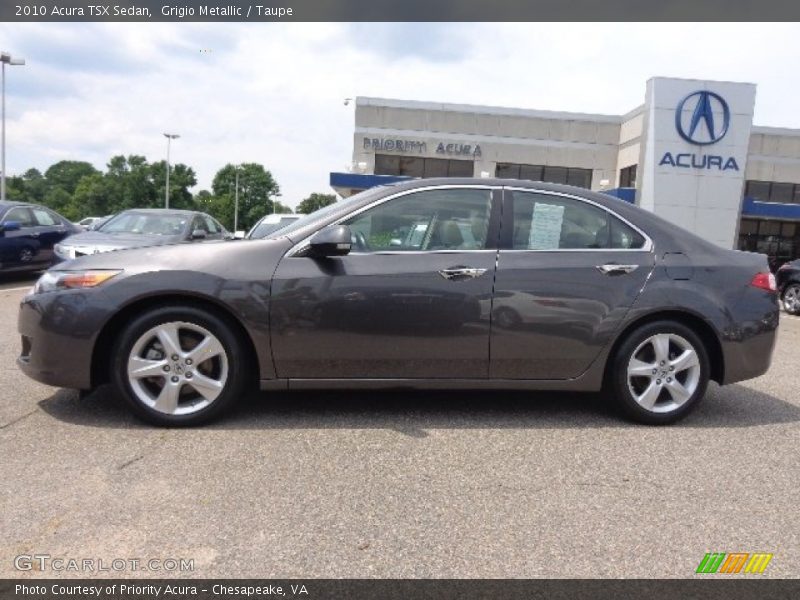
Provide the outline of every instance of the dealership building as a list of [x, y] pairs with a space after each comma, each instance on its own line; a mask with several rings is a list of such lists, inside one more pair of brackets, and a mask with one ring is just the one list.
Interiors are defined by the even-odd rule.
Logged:
[[355, 103], [355, 125], [352, 167], [348, 172], [330, 173], [330, 184], [343, 197], [365, 189], [411, 177], [495, 177], [564, 183], [604, 192], [651, 211], [723, 247], [763, 252], [779, 263], [800, 257], [800, 129], [754, 126], [755, 84], [655, 77], [647, 81], [643, 104], [619, 116], [358, 97]]

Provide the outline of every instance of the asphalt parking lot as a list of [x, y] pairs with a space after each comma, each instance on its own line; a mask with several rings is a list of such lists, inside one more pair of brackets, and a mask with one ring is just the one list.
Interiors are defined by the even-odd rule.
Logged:
[[[762, 378], [722, 389], [713, 383], [703, 404], [681, 424], [662, 429], [624, 423], [594, 395], [503, 393], [339, 393], [253, 394], [225, 421], [194, 431], [154, 429], [137, 422], [103, 388], [80, 400], [75, 392], [39, 385], [17, 372], [16, 306], [33, 278], [0, 279], [0, 515], [0, 577], [42, 576], [14, 570], [15, 555], [48, 554], [54, 557], [111, 559], [194, 558], [194, 571], [185, 573], [113, 572], [102, 576], [287, 577], [691, 577], [706, 552], [772, 552], [775, 556], [762, 577], [795, 577], [800, 571], [800, 368], [800, 319], [783, 315], [772, 371]], [[78, 576], [82, 573], [48, 572], [46, 576]]]

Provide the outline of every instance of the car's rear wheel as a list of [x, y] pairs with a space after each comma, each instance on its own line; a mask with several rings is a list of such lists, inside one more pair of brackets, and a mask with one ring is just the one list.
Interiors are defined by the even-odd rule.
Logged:
[[793, 315], [800, 313], [800, 284], [794, 283], [786, 287], [783, 294], [783, 305], [786, 312]]
[[665, 320], [647, 324], [632, 332], [619, 347], [614, 357], [610, 376], [611, 392], [621, 409], [632, 419], [648, 424], [666, 424], [674, 422], [688, 414], [704, 396], [709, 379], [710, 367], [707, 351], [701, 339], [689, 328], [679, 322]]
[[184, 426], [200, 424], [217, 417], [235, 402], [243, 390], [245, 378], [243, 371], [243, 353], [241, 345], [226, 322], [210, 312], [195, 307], [169, 307], [150, 311], [133, 320], [123, 331], [115, 348], [112, 364], [112, 379], [119, 392], [137, 416], [157, 425]]

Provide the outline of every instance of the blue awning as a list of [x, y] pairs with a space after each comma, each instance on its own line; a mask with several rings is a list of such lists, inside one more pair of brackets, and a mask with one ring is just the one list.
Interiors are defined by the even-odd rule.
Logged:
[[759, 201], [751, 197], [745, 197], [742, 209], [742, 216], [749, 217], [758, 217], [800, 220], [800, 205]]

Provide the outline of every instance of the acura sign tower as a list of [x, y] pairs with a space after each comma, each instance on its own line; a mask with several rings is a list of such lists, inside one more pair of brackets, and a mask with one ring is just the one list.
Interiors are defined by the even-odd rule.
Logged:
[[638, 190], [637, 204], [700, 235], [710, 241], [724, 247], [733, 248], [739, 219], [745, 168], [751, 131], [755, 98], [755, 84], [662, 78], [653, 78], [648, 82], [644, 112], [644, 123], [640, 148], [641, 184]]

